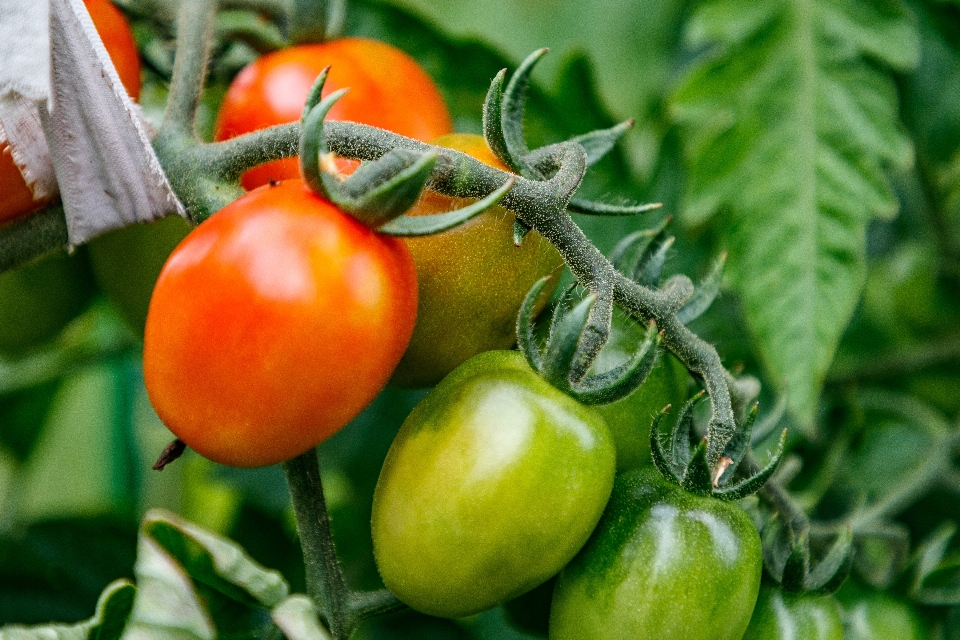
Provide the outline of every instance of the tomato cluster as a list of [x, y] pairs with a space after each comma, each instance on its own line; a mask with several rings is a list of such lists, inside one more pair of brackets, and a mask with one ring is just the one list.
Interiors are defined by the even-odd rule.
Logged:
[[[740, 638], [750, 618], [759, 586], [760, 554], [757, 530], [739, 507], [684, 492], [647, 469], [650, 421], [665, 404], [684, 401], [688, 382], [684, 367], [667, 357], [638, 391], [608, 406], [590, 408], [543, 380], [515, 350], [517, 312], [533, 284], [564, 266], [558, 251], [534, 233], [515, 246], [513, 214], [497, 206], [453, 230], [423, 238], [391, 239], [368, 229], [306, 186], [293, 159], [259, 166], [243, 175], [242, 184], [251, 190], [181, 240], [159, 273], [146, 316], [143, 369], [149, 396], [160, 417], [180, 440], [207, 458], [232, 466], [259, 466], [285, 461], [308, 450], [348, 423], [388, 382], [411, 387], [436, 386], [408, 417], [389, 451], [375, 492], [372, 519], [374, 552], [383, 581], [397, 597], [416, 610], [443, 617], [467, 617], [522, 595], [557, 576], [550, 616], [550, 637]], [[223, 139], [298, 118], [316, 74], [333, 63], [325, 93], [347, 84], [353, 90], [329, 115], [384, 127], [465, 153], [502, 171], [509, 171], [479, 135], [447, 134], [450, 120], [435, 88], [405, 55], [385, 45], [355, 38], [270, 53], [240, 73], [227, 93], [218, 118], [216, 138]], [[644, 335], [636, 323], [619, 321], [604, 357], [618, 363], [629, 358]], [[408, 216], [441, 214], [468, 203], [426, 190]], [[723, 636], [709, 631], [709, 621], [722, 606], [733, 621]], [[142, 310], [127, 304], [135, 323]], [[674, 611], [667, 620], [658, 613], [669, 606]], [[633, 470], [614, 481], [616, 470]]]

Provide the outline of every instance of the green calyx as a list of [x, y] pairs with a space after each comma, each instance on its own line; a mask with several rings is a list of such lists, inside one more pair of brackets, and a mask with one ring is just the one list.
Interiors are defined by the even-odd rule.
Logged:
[[[551, 169], [557, 154], [557, 145], [551, 145], [531, 151], [526, 143], [523, 128], [525, 104], [531, 74], [536, 64], [549, 50], [545, 48], [534, 51], [522, 62], [505, 86], [506, 69], [500, 71], [492, 81], [484, 103], [483, 114], [483, 131], [486, 141], [496, 157], [518, 174], [531, 180], [544, 181], [552, 176]], [[619, 139], [635, 122], [631, 119], [609, 128], [586, 133], [568, 140], [583, 148], [586, 154], [586, 166], [591, 166], [605, 156]], [[569, 211], [591, 215], [617, 216], [634, 215], [659, 208], [662, 204], [627, 204], [623, 205], [595, 202], [579, 198], [572, 198], [565, 205]], [[514, 241], [518, 246], [529, 229], [522, 222], [515, 226]]]
[[605, 404], [617, 401], [631, 394], [644, 382], [659, 360], [661, 339], [655, 324], [651, 323], [642, 342], [630, 360], [602, 374], [584, 375], [593, 362], [593, 355], [584, 346], [590, 313], [597, 299], [597, 295], [589, 295], [571, 309], [565, 295], [555, 309], [547, 340], [542, 349], [535, 338], [533, 312], [535, 304], [550, 277], [546, 277], [537, 282], [527, 295], [519, 313], [517, 327], [518, 344], [531, 368], [551, 384], [584, 404]]
[[[836, 534], [812, 537], [808, 523], [805, 519], [789, 521], [775, 515], [763, 528], [762, 537], [764, 552], [764, 565], [768, 574], [789, 593], [833, 594], [843, 583], [849, 574], [853, 558], [853, 534], [851, 528], [845, 527]], [[812, 549], [820, 551], [817, 555]]]
[[365, 162], [344, 180], [337, 172], [333, 155], [328, 148], [323, 128], [324, 118], [335, 103], [346, 93], [347, 89], [341, 89], [321, 99], [321, 92], [330, 68], [326, 68], [318, 77], [309, 95], [303, 112], [299, 151], [301, 170], [305, 180], [312, 189], [367, 226], [385, 234], [401, 236], [420, 236], [441, 232], [459, 225], [494, 206], [506, 195], [515, 183], [515, 178], [510, 177], [499, 187], [475, 203], [447, 213], [428, 216], [409, 216], [403, 215], [417, 202], [440, 156], [436, 149], [419, 152], [403, 149], [391, 150], [375, 161]]
[[776, 452], [764, 468], [758, 469], [751, 464], [740, 466], [749, 449], [752, 429], [758, 412], [758, 406], [754, 405], [747, 418], [738, 428], [724, 450], [720, 465], [711, 470], [707, 460], [707, 443], [705, 438], [694, 444], [694, 424], [693, 409], [707, 395], [702, 391], [686, 402], [669, 433], [663, 434], [661, 426], [670, 406], [666, 407], [654, 420], [651, 430], [651, 447], [653, 462], [664, 477], [694, 494], [713, 497], [724, 500], [737, 500], [757, 492], [777, 469], [783, 458], [786, 438], [786, 429], [782, 432]]

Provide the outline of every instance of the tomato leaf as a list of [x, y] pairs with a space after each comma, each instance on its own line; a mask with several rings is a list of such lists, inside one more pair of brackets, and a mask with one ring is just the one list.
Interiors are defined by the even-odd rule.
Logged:
[[296, 594], [287, 598], [277, 605], [271, 612], [271, 617], [276, 625], [281, 629], [288, 640], [331, 640], [331, 634], [318, 622], [318, 614], [309, 598], [303, 595]]
[[[898, 121], [896, 91], [888, 69], [907, 70], [915, 64], [918, 53], [917, 37], [905, 9], [899, 3], [815, 2], [810, 6], [782, 0], [758, 4], [747, 0], [715, 0], [702, 4], [687, 27], [690, 44], [708, 50], [688, 72], [672, 99], [672, 112], [680, 126], [690, 170], [683, 219], [691, 227], [714, 221], [730, 251], [729, 272], [731, 284], [743, 297], [745, 315], [762, 361], [771, 379], [789, 391], [789, 409], [805, 428], [811, 429], [820, 388], [842, 333], [854, 310], [865, 276], [865, 231], [870, 219], [895, 215], [898, 204], [883, 172], [887, 166], [907, 166], [912, 160], [911, 146]], [[723, 210], [723, 221], [713, 219]]]
[[251, 559], [236, 543], [206, 531], [167, 512], [153, 510], [147, 514], [142, 525], [135, 570], [139, 591], [130, 623], [131, 631], [146, 633], [177, 633], [186, 638], [212, 639], [220, 635], [232, 635], [240, 632], [262, 634], [272, 628], [268, 611], [288, 597], [289, 587], [279, 573], [263, 568]]
[[0, 628], [0, 640], [119, 640], [125, 627], [133, 606], [136, 587], [126, 580], [117, 580], [106, 587], [99, 600], [95, 614], [91, 619], [72, 625], [62, 625], [54, 624], [30, 627], [12, 625]]

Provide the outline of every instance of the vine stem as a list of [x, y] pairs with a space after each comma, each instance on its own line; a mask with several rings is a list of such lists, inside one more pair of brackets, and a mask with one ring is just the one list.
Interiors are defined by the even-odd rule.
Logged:
[[[515, 177], [515, 185], [500, 203], [556, 247], [579, 282], [599, 296], [588, 325], [593, 353], [603, 346], [612, 318], [612, 303], [617, 302], [643, 323], [653, 319], [664, 335], [663, 342], [705, 386], [714, 412], [708, 427], [708, 462], [715, 467], [736, 427], [728, 376], [715, 349], [692, 333], [677, 318], [675, 314], [692, 293], [692, 283], [684, 275], [671, 278], [662, 289], [649, 289], [623, 277], [582, 232], [566, 211], [567, 202], [579, 184], [585, 168], [585, 151], [576, 143], [563, 143], [552, 147], [555, 176], [547, 181]], [[230, 190], [220, 186], [218, 193], [205, 200], [213, 180], [232, 181], [250, 166], [295, 155], [299, 146], [300, 123], [291, 123], [240, 136], [226, 142], [200, 145], [162, 144], [158, 138], [154, 145], [171, 181], [194, 221], [199, 223], [229, 201]], [[433, 151], [439, 156], [427, 186], [440, 193], [457, 197], [482, 198], [501, 186], [509, 175], [457, 151], [439, 148], [374, 127], [348, 122], [325, 122], [323, 128], [330, 150], [338, 155], [359, 160], [376, 160], [395, 148], [422, 153]], [[0, 229], [0, 244], [5, 239]]]
[[351, 590], [346, 584], [336, 552], [329, 515], [326, 505], [316, 448], [283, 464], [296, 519], [304, 559], [308, 594], [314, 602], [335, 640], [347, 640], [364, 619], [398, 610], [405, 606], [390, 591], [359, 592]]
[[324, 495], [316, 449], [311, 450], [283, 464], [296, 519], [306, 570], [307, 591], [323, 616], [335, 639], [343, 637], [343, 630], [345, 601], [344, 594], [346, 588], [334, 545], [331, 526]]
[[171, 130], [196, 138], [196, 133], [194, 125], [202, 91], [212, 40], [215, 17], [218, 6], [217, 0], [191, 0], [180, 4], [177, 20], [177, 42], [174, 68], [167, 105], [161, 130], [160, 137]]

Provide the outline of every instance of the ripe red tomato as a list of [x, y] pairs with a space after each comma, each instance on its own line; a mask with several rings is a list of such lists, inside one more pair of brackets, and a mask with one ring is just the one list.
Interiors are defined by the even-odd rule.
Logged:
[[[238, 74], [225, 95], [215, 127], [215, 139], [219, 141], [268, 127], [299, 120], [309, 92], [319, 73], [329, 65], [331, 69], [323, 90], [323, 96], [349, 86], [350, 92], [336, 103], [328, 114], [329, 120], [346, 120], [383, 128], [408, 137], [426, 141], [450, 132], [452, 128], [451, 118], [441, 95], [429, 76], [411, 57], [388, 44], [363, 38], [343, 38], [319, 44], [301, 45], [268, 54], [249, 65]], [[245, 188], [252, 189], [274, 180], [298, 178], [300, 174], [296, 157], [269, 163], [247, 171], [241, 181]]]
[[[529, 289], [542, 277], [549, 274], [559, 275], [564, 263], [558, 251], [535, 231], [531, 231], [518, 248], [513, 241], [514, 214], [498, 206], [455, 228], [435, 235], [406, 239], [416, 263], [420, 287], [420, 303], [414, 336], [390, 383], [402, 387], [424, 387], [433, 385], [468, 359], [484, 351], [508, 349], [514, 345], [517, 313]], [[508, 171], [489, 148], [481, 135], [453, 134], [433, 140], [433, 144], [461, 151], [497, 169]], [[464, 206], [467, 202], [426, 190], [409, 215], [432, 215]], [[545, 304], [557, 281], [553, 278], [539, 304], [537, 311]]]
[[416, 272], [408, 250], [401, 241], [374, 233], [296, 180], [258, 189], [238, 199], [192, 231], [172, 253], [157, 281], [147, 316], [143, 358], [146, 387], [157, 414], [178, 438], [207, 458], [230, 466], [253, 467], [278, 463], [301, 454], [336, 432], [358, 414], [382, 389], [403, 352], [413, 330], [417, 303]]
[[[140, 84], [140, 63], [132, 32], [123, 14], [108, 0], [84, 0], [86, 7], [110, 57], [116, 68], [121, 81], [129, 95], [135, 100], [139, 98]], [[19, 218], [38, 209], [48, 203], [48, 199], [34, 200], [33, 194], [13, 160], [7, 142], [0, 145], [0, 193], [4, 194], [0, 201], [0, 223]]]

